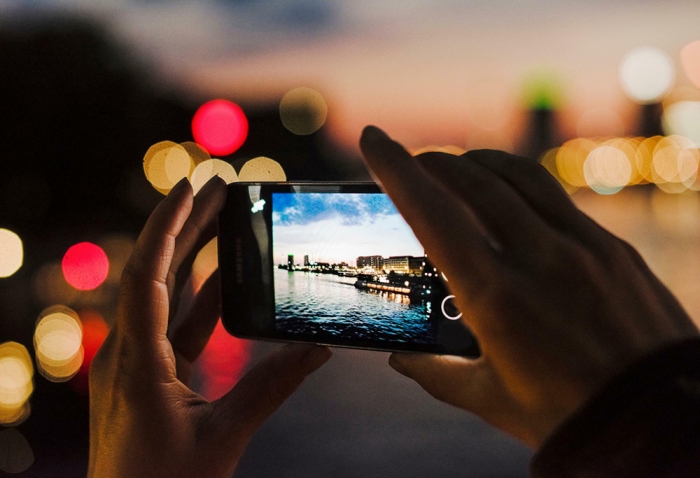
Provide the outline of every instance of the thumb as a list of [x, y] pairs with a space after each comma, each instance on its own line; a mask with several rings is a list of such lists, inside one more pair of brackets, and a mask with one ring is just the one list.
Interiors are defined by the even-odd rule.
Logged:
[[414, 380], [430, 394], [439, 400], [472, 412], [487, 422], [519, 439], [532, 447], [536, 447], [538, 438], [531, 431], [539, 428], [536, 424], [539, 420], [537, 416], [527, 412], [512, 393], [505, 387], [499, 375], [485, 355], [473, 360], [454, 356], [396, 353], [391, 355], [389, 363], [392, 368]]
[[483, 357], [472, 359], [457, 356], [399, 353], [395, 353], [390, 356], [389, 365], [400, 373], [414, 380], [425, 390], [436, 399], [472, 412], [484, 418], [488, 416], [493, 408], [510, 400], [507, 393], [489, 361]]
[[244, 376], [232, 390], [212, 404], [211, 424], [222, 432], [224, 440], [244, 447], [257, 428], [294, 392], [307, 376], [319, 368], [333, 355], [330, 349], [322, 346], [290, 344], [277, 350], [265, 358]]

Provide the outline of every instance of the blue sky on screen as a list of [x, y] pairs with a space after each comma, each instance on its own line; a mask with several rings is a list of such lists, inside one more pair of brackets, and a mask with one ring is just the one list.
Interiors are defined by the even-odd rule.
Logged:
[[273, 199], [273, 251], [275, 264], [286, 263], [288, 254], [294, 254], [296, 263], [303, 264], [303, 256], [307, 254], [312, 262], [348, 263], [354, 266], [357, 257], [364, 255], [381, 255], [385, 257], [397, 255], [423, 256], [423, 249], [388, 197], [382, 194], [343, 194], [321, 193], [317, 194], [274, 194]]

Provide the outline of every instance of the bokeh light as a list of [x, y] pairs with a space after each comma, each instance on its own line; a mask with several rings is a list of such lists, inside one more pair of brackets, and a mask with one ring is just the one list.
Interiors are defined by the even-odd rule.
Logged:
[[607, 195], [614, 194], [618, 192], [627, 185], [632, 177], [632, 166], [628, 157], [622, 150], [617, 147], [610, 145], [601, 145], [590, 152], [584, 163], [584, 176], [590, 188], [599, 193]]
[[28, 442], [22, 433], [14, 428], [0, 430], [0, 471], [10, 474], [15, 474], [25, 472], [34, 462], [34, 454]]
[[626, 185], [633, 185], [643, 183], [644, 179], [637, 167], [636, 160], [636, 155], [638, 148], [641, 143], [643, 138], [632, 138], [625, 137], [621, 138], [613, 138], [602, 143], [602, 145], [612, 146], [622, 152], [626, 157], [631, 169], [630, 178]]
[[62, 264], [62, 268], [65, 279], [71, 285], [77, 289], [82, 291], [95, 289], [103, 283], [107, 277], [109, 269], [109, 261], [104, 250], [95, 244], [88, 242], [82, 242], [70, 247], [63, 257]]
[[203, 247], [198, 253], [192, 265], [192, 282], [195, 294], [206, 280], [218, 267], [218, 243], [217, 238], [214, 238]]
[[240, 181], [253, 182], [268, 182], [275, 181], [282, 182], [286, 181], [286, 175], [281, 165], [272, 159], [265, 157], [257, 157], [246, 162], [241, 169], [238, 176]]
[[83, 332], [79, 316], [70, 308], [60, 305], [56, 305], [43, 310], [38, 319], [34, 334], [34, 344], [37, 364], [37, 368], [44, 377], [53, 382], [61, 382], [69, 380], [78, 372], [83, 361], [84, 353], [82, 345]]
[[5, 278], [11, 276], [22, 266], [24, 257], [23, 246], [22, 241], [17, 234], [7, 229], [0, 228], [0, 278]]
[[562, 186], [568, 194], [572, 194], [577, 191], [579, 188], [570, 184], [561, 177], [557, 168], [556, 158], [559, 152], [559, 148], [554, 148], [545, 152], [539, 160], [539, 162]]
[[192, 160], [195, 167], [202, 162], [211, 159], [211, 157], [207, 150], [203, 147], [194, 142], [188, 141], [188, 142], [179, 143], [187, 152], [190, 156]]
[[26, 347], [16, 342], [6, 342], [0, 345], [0, 424], [7, 426], [17, 424], [24, 420], [29, 414], [28, 400], [33, 391], [33, 369], [32, 362]]
[[322, 127], [326, 120], [327, 114], [327, 104], [320, 93], [310, 88], [304, 87], [300, 87], [289, 91], [285, 94], [280, 103], [280, 118], [283, 125], [291, 132], [298, 135], [308, 135], [313, 133]]
[[680, 56], [681, 64], [686, 75], [693, 85], [700, 88], [700, 40], [688, 44], [681, 49]]
[[650, 182], [654, 182], [654, 177], [652, 173], [652, 165], [654, 152], [657, 144], [663, 138], [660, 136], [653, 136], [642, 140], [638, 146], [635, 155], [635, 165], [637, 170], [643, 181]]
[[164, 141], [151, 146], [144, 157], [143, 164], [144, 172], [148, 180], [155, 189], [164, 194], [168, 193], [172, 187], [182, 179], [190, 176], [195, 166], [194, 161], [186, 148], [181, 145], [168, 141]]
[[192, 121], [192, 130], [195, 141], [212, 154], [224, 156], [233, 153], [245, 142], [248, 134], [248, 121], [243, 111], [238, 105], [226, 100], [218, 99], [205, 103], [197, 110]]
[[700, 101], [681, 101], [670, 105], [664, 110], [662, 122], [665, 133], [669, 135], [678, 135], [686, 137], [693, 141], [696, 145], [700, 145]]
[[88, 394], [89, 369], [96, 354], [106, 338], [109, 332], [109, 328], [100, 313], [91, 309], [86, 309], [79, 312], [80, 321], [82, 325], [82, 337], [83, 359], [77, 374], [71, 383], [74, 389], [84, 394]]
[[541, 70], [533, 73], [526, 78], [523, 84], [523, 97], [524, 103], [529, 110], [555, 110], [561, 106], [563, 94], [561, 86], [561, 82], [557, 74], [551, 71]]
[[231, 389], [242, 376], [250, 359], [250, 351], [251, 345], [249, 341], [243, 340], [230, 335], [219, 320], [205, 348], [196, 363], [196, 370], [201, 379], [200, 393], [206, 398], [210, 400], [218, 399]]
[[672, 88], [675, 78], [675, 68], [669, 55], [659, 48], [644, 46], [633, 49], [625, 55], [620, 64], [619, 75], [621, 86], [629, 98], [640, 104], [648, 104], [660, 101]]
[[234, 168], [230, 163], [217, 159], [212, 159], [201, 162], [195, 169], [191, 177], [191, 184], [195, 195], [213, 176], [218, 176], [224, 180], [228, 184], [238, 181], [239, 179]]
[[576, 138], [565, 143], [558, 149], [556, 159], [556, 165], [559, 176], [568, 184], [575, 187], [586, 187], [588, 184], [584, 172], [584, 164], [589, 154], [598, 144], [590, 139], [582, 138]]
[[654, 150], [651, 171], [654, 183], [663, 190], [670, 193], [679, 193], [695, 185], [697, 178], [700, 161], [700, 153], [694, 143], [686, 137], [673, 135], [660, 139]]
[[426, 153], [437, 152], [455, 155], [459, 156], [466, 153], [467, 149], [454, 145], [436, 146], [438, 145], [430, 145], [411, 150], [411, 154], [415, 156]]

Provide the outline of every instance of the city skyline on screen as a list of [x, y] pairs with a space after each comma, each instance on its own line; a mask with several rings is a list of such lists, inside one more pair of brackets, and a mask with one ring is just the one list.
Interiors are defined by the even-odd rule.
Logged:
[[301, 264], [306, 254], [311, 262], [346, 263], [354, 267], [358, 256], [380, 255], [384, 257], [397, 256], [423, 256], [424, 250], [389, 198], [383, 194], [311, 193], [307, 194], [275, 193], [273, 197], [272, 221], [273, 225], [273, 256], [275, 264], [286, 264], [288, 255], [293, 254], [295, 263]]

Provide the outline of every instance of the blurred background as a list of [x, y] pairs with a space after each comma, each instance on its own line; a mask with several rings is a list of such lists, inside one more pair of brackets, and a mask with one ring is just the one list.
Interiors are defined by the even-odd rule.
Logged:
[[[457, 154], [476, 148], [502, 149], [544, 164], [585, 212], [634, 245], [700, 324], [700, 178], [700, 33], [697, 28], [700, 6], [697, 1], [486, 1], [422, 0], [358, 2], [343, 0], [213, 0], [168, 2], [155, 0], [0, 0], [0, 402], [0, 476], [74, 477], [86, 474], [88, 446], [87, 372], [91, 361], [114, 320], [120, 271], [148, 214], [179, 178], [187, 176], [196, 186], [215, 174], [235, 179], [364, 180], [370, 177], [361, 163], [357, 142], [363, 125], [377, 124], [415, 153], [437, 149]], [[531, 451], [469, 415], [437, 402], [386, 365], [387, 354], [339, 350], [330, 364], [312, 377], [256, 435], [235, 476], [526, 477]], [[233, 339], [219, 325], [197, 365], [195, 387], [209, 399], [228, 390], [248, 367], [274, 346]], [[195, 290], [216, 266], [214, 242], [197, 257], [191, 287]]]

